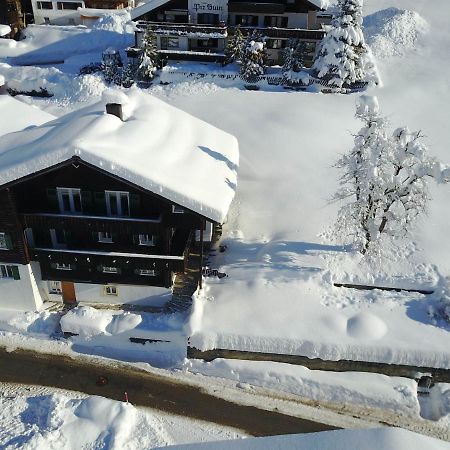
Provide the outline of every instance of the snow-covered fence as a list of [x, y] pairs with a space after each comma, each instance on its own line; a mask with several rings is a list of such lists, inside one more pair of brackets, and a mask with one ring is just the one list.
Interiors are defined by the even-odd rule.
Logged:
[[[335, 90], [336, 86], [330, 86], [327, 80], [314, 77], [309, 75], [301, 79], [294, 81], [289, 81], [284, 77], [282, 73], [278, 74], [267, 74], [255, 76], [251, 83], [242, 79], [241, 75], [236, 72], [221, 72], [217, 71], [205, 72], [201, 72], [173, 70], [163, 70], [161, 74], [161, 82], [168, 83], [188, 81], [205, 81], [216, 82], [219, 84], [252, 84], [260, 86], [266, 85], [286, 87], [292, 89], [305, 89], [313, 85], [318, 85], [322, 86], [326, 89]], [[368, 82], [357, 82], [350, 85], [343, 85], [342, 90], [348, 92], [363, 91], [367, 86]]]

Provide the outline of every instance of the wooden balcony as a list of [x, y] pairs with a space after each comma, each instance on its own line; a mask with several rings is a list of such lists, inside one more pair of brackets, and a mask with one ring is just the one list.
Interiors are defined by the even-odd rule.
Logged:
[[69, 230], [75, 229], [85, 231], [86, 233], [102, 231], [126, 234], [151, 234], [161, 228], [161, 217], [157, 217], [150, 219], [146, 219], [123, 217], [93, 216], [94, 215], [76, 215], [45, 213], [25, 213], [21, 215], [22, 222], [25, 227], [34, 228], [34, 227], [51, 229], [52, 228], [61, 228]]

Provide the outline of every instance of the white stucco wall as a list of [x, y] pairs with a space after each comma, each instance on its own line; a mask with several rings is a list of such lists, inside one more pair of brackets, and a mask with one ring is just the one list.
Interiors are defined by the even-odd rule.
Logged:
[[83, 303], [125, 304], [131, 304], [143, 306], [156, 306], [154, 307], [164, 306], [166, 302], [170, 300], [172, 294], [170, 289], [158, 287], [146, 286], [117, 285], [118, 292], [118, 296], [109, 295], [105, 295], [104, 290], [104, 285], [83, 283], [75, 283], [75, 290], [77, 301]]
[[200, 0], [188, 0], [188, 13], [192, 22], [193, 23], [197, 23], [197, 14], [201, 13], [210, 14], [219, 14], [219, 21], [227, 22], [228, 16], [228, 0], [208, 0], [204, 1]]
[[[46, 23], [44, 18], [47, 17], [49, 18], [49, 23], [59, 25], [77, 25], [81, 24], [81, 19], [80, 15], [77, 10], [57, 10], [57, 1], [52, 1], [53, 9], [38, 9], [37, 4], [37, 0], [33, 0], [32, 3], [33, 12], [35, 20], [35, 24], [39, 25]], [[79, 0], [79, 3], [82, 3], [82, 7], [85, 7], [84, 1]], [[62, 1], [64, 0], [57, 0]]]
[[0, 264], [15, 265], [19, 268], [20, 280], [15, 280], [11, 278], [0, 278], [0, 309], [5, 309], [23, 311], [34, 311], [39, 310], [42, 306], [42, 299], [38, 289], [37, 281], [40, 279], [40, 272], [38, 268], [37, 269], [38, 274], [33, 272], [33, 267], [36, 271], [36, 267], [29, 265], [31, 264], [25, 265], [5, 263], [0, 262]]

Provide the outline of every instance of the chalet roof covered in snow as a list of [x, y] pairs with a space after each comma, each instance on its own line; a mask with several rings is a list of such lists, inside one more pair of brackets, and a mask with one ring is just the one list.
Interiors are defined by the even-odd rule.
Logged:
[[[139, 186], [214, 221], [223, 222], [235, 193], [239, 152], [236, 138], [152, 96], [136, 90], [127, 95], [119, 91], [108, 91], [101, 101], [42, 125], [0, 137], [0, 186], [78, 156], [82, 160]], [[122, 103], [124, 120], [105, 112], [105, 103]]]
[[[26, 104], [8, 95], [0, 95], [0, 136], [9, 133], [15, 132], [34, 125], [40, 125], [51, 120], [55, 119], [55, 116], [45, 112], [34, 106]], [[0, 86], [2, 86], [4, 81], [3, 77], [0, 74]]]

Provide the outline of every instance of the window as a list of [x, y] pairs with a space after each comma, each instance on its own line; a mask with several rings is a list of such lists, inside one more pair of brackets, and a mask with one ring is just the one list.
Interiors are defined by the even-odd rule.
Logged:
[[20, 280], [20, 276], [18, 266], [6, 265], [0, 265], [0, 278], [11, 278], [15, 280]]
[[104, 294], [107, 295], [117, 296], [118, 295], [118, 291], [117, 286], [111, 285], [106, 285], [108, 286], [104, 286]]
[[213, 48], [217, 48], [218, 46], [218, 39], [212, 38], [210, 39], [199, 39], [197, 40], [197, 44], [198, 48], [206, 48], [204, 49]]
[[62, 229], [50, 229], [50, 235], [53, 249], [54, 248], [66, 248], [67, 246], [67, 240], [66, 231]]
[[156, 271], [153, 269], [139, 269], [138, 271], [139, 275], [144, 276], [156, 276]]
[[185, 212], [183, 208], [177, 205], [173, 205], [172, 208], [172, 213], [176, 213], [180, 214]]
[[113, 241], [112, 234], [108, 232], [98, 232], [98, 242], [105, 243], [113, 243]]
[[56, 263], [55, 266], [56, 269], [58, 270], [62, 270], [69, 271], [74, 269], [73, 265], [64, 263]]
[[264, 25], [267, 27], [277, 27], [286, 28], [288, 24], [288, 19], [287, 17], [273, 16], [265, 16], [264, 19]]
[[113, 191], [105, 191], [107, 212], [108, 216], [120, 216], [125, 217], [130, 215], [129, 202], [129, 192]]
[[57, 294], [61, 295], [62, 293], [62, 289], [61, 282], [59, 281], [49, 281], [48, 286], [50, 295], [51, 294]]
[[152, 246], [156, 245], [154, 243], [153, 235], [147, 234], [139, 234], [139, 245], [148, 246]]
[[197, 23], [200, 24], [208, 24], [215, 25], [219, 23], [219, 14], [205, 13], [199, 13], [197, 16]]
[[82, 213], [81, 193], [80, 189], [74, 188], [57, 188], [57, 192], [59, 208], [61, 213]]
[[278, 49], [285, 48], [286, 46], [286, 40], [278, 39], [269, 39], [267, 42], [267, 48], [272, 49]]
[[7, 250], [12, 248], [12, 244], [11, 241], [10, 236], [5, 233], [0, 233], [0, 250]]
[[109, 266], [103, 266], [102, 268], [102, 272], [105, 273], [115, 274], [120, 273], [120, 269], [119, 269], [116, 267], [111, 267], [113, 266], [107, 267]]
[[246, 15], [236, 15], [236, 25], [250, 26], [257, 27], [258, 25], [258, 16]]
[[44, 9], [49, 10], [53, 9], [53, 6], [51, 1], [38, 1], [37, 4], [37, 8], [40, 9]]
[[166, 50], [174, 49], [178, 49], [179, 47], [179, 40], [178, 38], [166, 37], [161, 37], [161, 49]]
[[74, 2], [57, 2], [57, 9], [60, 10], [77, 10], [78, 7], [82, 7], [82, 3]]

